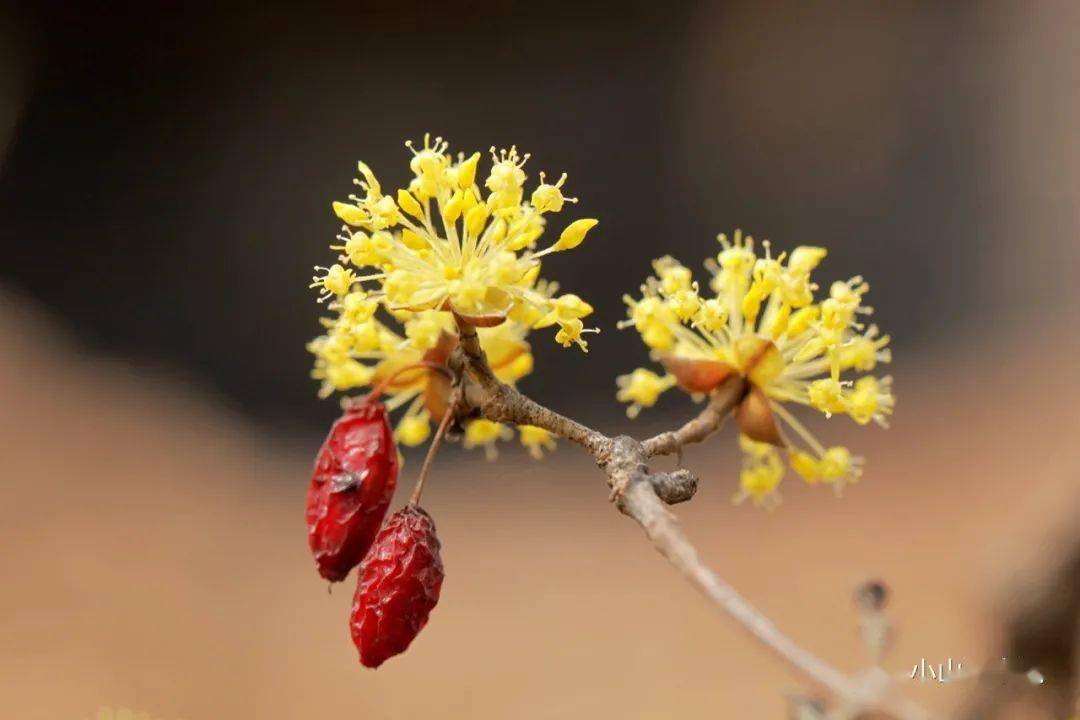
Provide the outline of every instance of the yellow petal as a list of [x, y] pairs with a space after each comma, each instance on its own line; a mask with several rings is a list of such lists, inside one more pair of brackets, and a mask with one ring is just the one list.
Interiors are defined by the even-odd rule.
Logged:
[[810, 246], [799, 246], [793, 250], [788, 261], [788, 269], [795, 273], [804, 274], [808, 274], [815, 269], [828, 252], [825, 248]]
[[397, 196], [398, 206], [408, 214], [418, 219], [423, 220], [423, 215], [422, 207], [412, 194], [403, 189], [399, 189]]
[[358, 162], [358, 169], [364, 177], [367, 184], [369, 193], [374, 196], [377, 197], [381, 195], [381, 187], [369, 166], [362, 162]]
[[465, 222], [466, 228], [472, 235], [477, 236], [481, 233], [485, 226], [489, 215], [486, 205], [481, 204], [477, 204], [466, 213]]
[[332, 204], [333, 211], [342, 221], [350, 225], [357, 226], [368, 224], [368, 216], [366, 212], [357, 206], [350, 204], [335, 201]]
[[457, 178], [459, 187], [462, 189], [468, 188], [474, 184], [477, 167], [480, 156], [480, 152], [476, 152], [460, 164]]
[[805, 452], [796, 450], [791, 452], [790, 457], [790, 463], [792, 468], [809, 484], [815, 484], [820, 478], [820, 471], [818, 462], [816, 458]]
[[464, 197], [461, 191], [456, 191], [443, 210], [444, 217], [448, 223], [454, 223], [460, 216], [462, 212], [464, 203]]
[[598, 224], [598, 220], [589, 218], [576, 220], [572, 223], [563, 231], [558, 240], [552, 248], [556, 251], [561, 251], [575, 248], [581, 244], [589, 230]]
[[401, 232], [401, 241], [409, 248], [413, 250], [422, 250], [428, 247], [428, 241], [415, 232], [407, 228], [403, 228]]

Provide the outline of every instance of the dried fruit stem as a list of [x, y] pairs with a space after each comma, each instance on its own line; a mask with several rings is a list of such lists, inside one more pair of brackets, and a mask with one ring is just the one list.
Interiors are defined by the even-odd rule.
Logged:
[[454, 416], [460, 403], [460, 393], [455, 390], [429, 447], [420, 471], [417, 482], [412, 493], [408, 505], [417, 506], [421, 497], [425, 481], [435, 456], [451, 420]]
[[802, 647], [786, 635], [702, 561], [696, 549], [683, 532], [676, 519], [655, 492], [647, 462], [650, 457], [680, 452], [685, 444], [700, 442], [718, 429], [746, 394], [746, 382], [737, 377], [723, 383], [699, 415], [674, 431], [664, 432], [640, 442], [627, 436], [610, 437], [544, 407], [498, 380], [491, 370], [474, 327], [458, 317], [460, 344], [450, 364], [465, 369], [476, 385], [467, 389], [464, 405], [488, 419], [499, 422], [536, 425], [582, 446], [606, 472], [616, 507], [639, 523], [657, 551], [676, 567], [696, 588], [758, 639], [811, 680], [849, 702], [865, 707], [887, 707], [900, 718], [924, 717], [920, 710], [869, 694], [861, 685]]

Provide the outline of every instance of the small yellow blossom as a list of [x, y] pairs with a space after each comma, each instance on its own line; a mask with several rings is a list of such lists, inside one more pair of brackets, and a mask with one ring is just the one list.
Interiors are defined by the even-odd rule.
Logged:
[[529, 452], [532, 457], [536, 459], [542, 459], [545, 450], [550, 452], [554, 450], [556, 446], [555, 437], [548, 431], [542, 428], [530, 425], [523, 425], [518, 427], [519, 434], [521, 443]]
[[414, 447], [424, 443], [431, 434], [429, 413], [424, 411], [403, 418], [395, 430], [395, 437], [404, 445]]
[[582, 333], [593, 332], [598, 332], [598, 330], [585, 328], [581, 320], [574, 318], [560, 322], [560, 328], [556, 335], [556, 342], [564, 347], [568, 347], [574, 343], [578, 344], [583, 352], [588, 352], [587, 343], [582, 337]]
[[844, 392], [844, 387], [839, 381], [830, 377], [815, 380], [807, 386], [807, 398], [810, 405], [824, 413], [826, 417], [831, 417], [832, 413], [844, 412], [846, 408]]
[[540, 172], [540, 184], [534, 191], [531, 198], [531, 203], [536, 210], [541, 213], [561, 211], [565, 202], [577, 203], [577, 198], [568, 198], [563, 195], [561, 189], [568, 177], [564, 172], [558, 181], [553, 185], [544, 182], [545, 174]]
[[349, 269], [345, 268], [339, 264], [335, 264], [328, 268], [316, 266], [316, 271], [323, 271], [323, 274], [314, 276], [310, 288], [321, 288], [320, 302], [332, 296], [344, 296], [349, 290], [355, 279], [355, 274]]
[[891, 390], [892, 379], [888, 376], [880, 379], [870, 376], [864, 376], [855, 382], [853, 389], [846, 399], [846, 411], [858, 424], [866, 424], [873, 420], [883, 427], [888, 427], [888, 417], [892, 412], [894, 400]]
[[853, 456], [847, 448], [840, 446], [835, 446], [827, 449], [823, 454], [819, 463], [819, 470], [822, 481], [826, 483], [838, 483], [853, 482], [858, 479], [861, 474], [861, 459]]
[[832, 483], [838, 488], [860, 477], [862, 461], [843, 447], [825, 448], [786, 407], [791, 404], [810, 406], [828, 416], [846, 414], [861, 425], [872, 421], [886, 427], [895, 403], [891, 378], [862, 375], [891, 360], [889, 337], [862, 320], [873, 311], [863, 302], [870, 286], [860, 276], [830, 284], [826, 298], [814, 300], [818, 286], [810, 277], [827, 254], [824, 248], [805, 245], [774, 257], [767, 241], [758, 252], [753, 239], [736, 232], [732, 240], [720, 235], [721, 252], [705, 263], [710, 275], [707, 295], [693, 278], [690, 270], [668, 255], [653, 262], [654, 276], [647, 278], [638, 297], [626, 296], [627, 318], [619, 327], [634, 327], [652, 355], [669, 373], [663, 376], [641, 368], [619, 378], [618, 400], [629, 403], [630, 416], [655, 403], [659, 394], [676, 385], [693, 396], [704, 396], [733, 375], [742, 376], [750, 388], [734, 414], [743, 432], [750, 437], [742, 445], [745, 458], [738, 498], [772, 503], [784, 467], [777, 447], [786, 449], [789, 465], [809, 483]]
[[505, 425], [482, 418], [470, 421], [465, 430], [464, 443], [465, 448], [483, 447], [488, 460], [494, 460], [498, 454], [496, 445], [497, 441], [510, 439], [513, 435], [512, 430]]
[[566, 294], [552, 300], [550, 311], [532, 326], [537, 329], [547, 327], [557, 323], [561, 324], [565, 322], [585, 317], [593, 312], [593, 307], [574, 294]]
[[756, 442], [740, 434], [739, 443], [744, 453], [743, 464], [740, 474], [739, 490], [732, 500], [739, 504], [750, 498], [754, 505], [771, 508], [779, 504], [781, 498], [778, 489], [784, 474], [784, 466], [775, 447], [765, 443]]
[[619, 376], [616, 380], [618, 386], [617, 399], [622, 402], [627, 402], [631, 403], [627, 409], [627, 415], [632, 418], [636, 417], [644, 407], [652, 407], [657, 401], [660, 395], [675, 384], [675, 378], [670, 375], [661, 376], [646, 368], [639, 368], [627, 375]]
[[789, 457], [790, 465], [809, 485], [819, 482], [833, 484], [838, 493], [845, 484], [853, 483], [860, 477], [862, 459], [852, 455], [846, 447], [834, 446], [827, 449], [822, 449], [820, 457], [798, 450], [791, 450]]

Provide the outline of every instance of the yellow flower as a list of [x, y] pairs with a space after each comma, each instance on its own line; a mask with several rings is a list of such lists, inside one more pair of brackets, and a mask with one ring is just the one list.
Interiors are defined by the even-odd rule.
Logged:
[[424, 411], [403, 418], [396, 427], [395, 436], [399, 442], [407, 446], [414, 447], [424, 443], [430, 435], [430, 420], [428, 412]]
[[643, 368], [639, 368], [627, 375], [623, 375], [616, 378], [616, 382], [618, 386], [617, 399], [622, 402], [627, 402], [631, 403], [627, 410], [627, 415], [632, 418], [636, 417], [642, 408], [654, 406], [660, 395], [675, 384], [675, 377], [668, 375], [660, 376], [650, 370]]
[[737, 504], [749, 499], [757, 506], [774, 507], [780, 502], [779, 486], [784, 474], [784, 466], [776, 449], [771, 445], [754, 441], [740, 434], [740, 446], [744, 452], [743, 464], [740, 474], [740, 488], [733, 499]]
[[[346, 202], [333, 202], [333, 211], [345, 224], [336, 246], [340, 262], [314, 278], [313, 286], [321, 287], [324, 297], [343, 296], [358, 284], [369, 299], [391, 312], [429, 310], [456, 314], [479, 328], [499, 325], [511, 314], [527, 315], [559, 328], [555, 340], [566, 347], [575, 343], [585, 350], [582, 334], [596, 331], [585, 327], [582, 320], [593, 308], [576, 296], [556, 297], [544, 291], [538, 276], [543, 256], [577, 247], [597, 222], [594, 218], [571, 221], [552, 245], [538, 252], [534, 249], [545, 228], [545, 214], [558, 213], [567, 202], [577, 202], [562, 195], [565, 174], [553, 185], [541, 181], [528, 202], [524, 200], [527, 155], [520, 155], [515, 147], [496, 153], [492, 147], [492, 167], [482, 185], [476, 182], [480, 153], [451, 159], [446, 141], [425, 135], [423, 148], [417, 150], [410, 142], [412, 181], [394, 194], [385, 194], [372, 169], [359, 162], [361, 195], [350, 195]], [[344, 265], [363, 268], [358, 274]], [[573, 312], [566, 312], [565, 305], [574, 305]]]
[[837, 380], [829, 377], [812, 381], [807, 387], [807, 399], [809, 404], [824, 413], [826, 417], [831, 417], [832, 413], [844, 412], [847, 406], [844, 394], [844, 386]]
[[560, 212], [565, 202], [577, 203], [577, 198], [568, 198], [563, 196], [561, 189], [568, 177], [564, 172], [558, 181], [553, 185], [544, 182], [545, 173], [540, 172], [540, 184], [534, 191], [531, 198], [531, 204], [539, 213]]
[[352, 270], [345, 268], [339, 264], [335, 264], [328, 268], [318, 266], [314, 268], [324, 274], [314, 276], [309, 287], [316, 288], [322, 288], [319, 301], [321, 302], [333, 296], [343, 297], [349, 290], [356, 278]]
[[582, 321], [577, 319], [570, 319], [560, 324], [560, 329], [556, 335], [556, 342], [565, 347], [569, 347], [572, 343], [577, 343], [585, 353], [587, 350], [587, 342], [581, 337], [583, 332], [586, 332]]
[[542, 428], [530, 425], [523, 425], [518, 427], [519, 434], [521, 443], [529, 452], [532, 457], [536, 459], [542, 459], [545, 450], [552, 451], [556, 448], [556, 441], [554, 436], [548, 431]]
[[496, 445], [497, 441], [510, 439], [513, 435], [512, 430], [503, 424], [480, 418], [472, 420], [465, 429], [464, 444], [465, 448], [483, 447], [488, 460], [494, 460], [498, 454]]
[[853, 457], [847, 448], [840, 446], [835, 446], [827, 449], [823, 454], [819, 464], [819, 469], [822, 481], [828, 483], [836, 483], [853, 482], [861, 476], [861, 458]]
[[895, 405], [891, 378], [862, 375], [891, 360], [888, 336], [862, 321], [873, 311], [863, 303], [870, 286], [860, 276], [831, 284], [826, 298], [814, 300], [818, 287], [811, 276], [826, 255], [825, 248], [804, 246], [774, 257], [767, 241], [758, 253], [753, 240], [737, 231], [732, 239], [720, 235], [721, 252], [705, 263], [710, 275], [707, 295], [687, 268], [669, 256], [653, 261], [654, 276], [647, 278], [638, 297], [626, 296], [627, 319], [618, 326], [635, 328], [653, 356], [669, 372], [664, 377], [641, 369], [619, 378], [618, 400], [630, 403], [630, 416], [655, 403], [659, 394], [676, 385], [695, 396], [709, 393], [734, 374], [744, 378], [750, 389], [734, 415], [744, 433], [772, 448], [768, 454], [743, 443], [746, 459], [742, 473], [740, 498], [771, 499], [782, 475], [782, 461], [773, 446], [786, 448], [789, 463], [808, 483], [825, 482], [841, 486], [858, 478], [862, 462], [843, 447], [825, 448], [786, 407], [791, 404], [810, 406], [828, 416], [844, 413], [862, 425], [873, 421], [885, 427]]
[[891, 392], [892, 377], [888, 376], [879, 379], [872, 376], [864, 376], [855, 382], [853, 389], [846, 399], [846, 411], [858, 424], [867, 424], [872, 420], [884, 427], [888, 427], [888, 417], [892, 412], [895, 400]]

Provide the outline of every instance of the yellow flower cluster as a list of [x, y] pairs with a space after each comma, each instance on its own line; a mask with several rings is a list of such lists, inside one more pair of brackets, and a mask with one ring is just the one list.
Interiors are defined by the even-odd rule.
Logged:
[[758, 255], [753, 240], [737, 231], [732, 240], [720, 235], [721, 251], [705, 264], [710, 276], [706, 293], [693, 278], [690, 270], [669, 256], [654, 261], [655, 276], [647, 278], [639, 298], [625, 296], [629, 316], [619, 327], [634, 327], [665, 371], [662, 375], [643, 367], [618, 378], [618, 400], [630, 403], [628, 414], [633, 417], [644, 407], [652, 406], [663, 392], [676, 386], [700, 398], [736, 374], [746, 380], [748, 390], [734, 413], [743, 436], [744, 461], [737, 501], [748, 498], [759, 504], [775, 502], [784, 467], [778, 452], [786, 451], [790, 466], [809, 483], [824, 482], [840, 487], [859, 478], [862, 462], [843, 447], [824, 447], [783, 405], [790, 402], [813, 407], [828, 416], [845, 413], [861, 425], [873, 421], [885, 427], [894, 405], [890, 378], [863, 374], [890, 360], [889, 337], [880, 335], [877, 326], [862, 322], [873, 311], [862, 301], [870, 286], [859, 277], [831, 284], [826, 298], [815, 301], [817, 287], [810, 276], [827, 253], [824, 248], [803, 246], [773, 258], [767, 240]]
[[369, 166], [359, 163], [361, 195], [351, 195], [348, 202], [333, 202], [333, 210], [345, 224], [335, 249], [340, 252], [339, 263], [328, 268], [318, 267], [312, 286], [321, 288], [323, 298], [343, 297], [355, 286], [364, 287], [368, 297], [391, 311], [439, 310], [453, 313], [476, 326], [495, 326], [510, 318], [531, 329], [558, 326], [556, 340], [566, 348], [575, 343], [586, 350], [584, 319], [593, 308], [576, 295], [553, 296], [537, 287], [542, 257], [578, 247], [598, 221], [580, 218], [568, 224], [554, 243], [540, 251], [535, 248], [545, 229], [546, 216], [560, 212], [566, 204], [577, 200], [563, 196], [564, 175], [554, 184], [546, 183], [543, 172], [528, 201], [525, 196], [527, 154], [522, 157], [514, 147], [497, 154], [492, 147], [492, 168], [481, 186], [477, 180], [480, 152], [452, 159], [444, 139], [425, 136], [423, 149], [407, 144], [413, 155], [410, 163], [413, 179], [393, 196], [386, 194]]
[[[530, 330], [557, 326], [556, 341], [568, 348], [573, 343], [586, 350], [584, 319], [593, 307], [574, 294], [557, 295], [558, 285], [539, 278], [542, 257], [578, 247], [597, 220], [581, 219], [570, 223], [551, 246], [536, 252], [548, 215], [577, 200], [563, 196], [564, 175], [554, 184], [546, 183], [544, 173], [527, 201], [524, 188], [526, 155], [521, 157], [515, 148], [492, 155], [493, 164], [481, 187], [477, 179], [480, 153], [450, 158], [445, 140], [425, 136], [423, 149], [411, 146], [411, 181], [394, 196], [387, 195], [367, 164], [359, 163], [361, 195], [351, 195], [348, 202], [333, 202], [333, 210], [345, 224], [333, 249], [339, 252], [338, 263], [317, 269], [312, 283], [335, 316], [321, 320], [326, 332], [307, 345], [316, 358], [312, 376], [321, 381], [320, 396], [386, 383], [388, 409], [406, 408], [394, 432], [403, 445], [423, 444], [446, 409], [450, 391], [449, 379], [429, 366], [444, 364], [457, 343], [457, 317], [477, 327], [481, 344], [498, 379], [512, 384], [533, 371], [533, 358], [526, 338]], [[466, 427], [466, 447], [481, 446], [492, 456], [496, 441], [513, 435], [508, 427], [478, 420]], [[534, 457], [553, 447], [555, 439], [538, 428], [520, 427], [520, 440]]]

